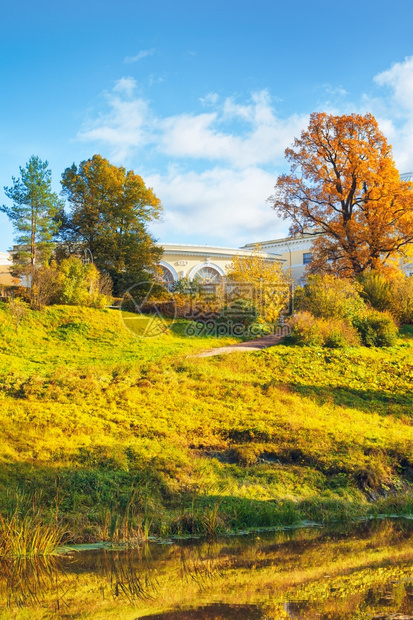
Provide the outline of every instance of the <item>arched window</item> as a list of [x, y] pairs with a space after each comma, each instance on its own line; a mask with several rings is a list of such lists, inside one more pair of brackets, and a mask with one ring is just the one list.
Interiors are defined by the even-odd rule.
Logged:
[[196, 272], [193, 279], [199, 284], [203, 285], [208, 284], [218, 284], [222, 281], [222, 277], [218, 271], [214, 267], [204, 266]]
[[160, 264], [162, 265], [158, 265], [158, 272], [157, 279], [169, 290], [171, 290], [173, 286], [174, 282], [174, 278], [173, 274], [170, 269], [169, 269], [164, 265]]

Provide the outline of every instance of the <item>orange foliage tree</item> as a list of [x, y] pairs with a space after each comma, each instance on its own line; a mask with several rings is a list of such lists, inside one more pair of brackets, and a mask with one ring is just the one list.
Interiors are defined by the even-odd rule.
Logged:
[[337, 116], [320, 113], [312, 113], [308, 127], [286, 152], [286, 158], [291, 164], [291, 172], [280, 176], [277, 181], [274, 195], [269, 198], [278, 214], [292, 220], [291, 234], [308, 233], [314, 235], [313, 260], [309, 267], [310, 272], [322, 271], [333, 273], [342, 277], [351, 277], [372, 269], [381, 270], [394, 259], [408, 254], [413, 238], [413, 184], [400, 179], [392, 157], [391, 147], [379, 129], [376, 120], [371, 114], [361, 115], [356, 114]]

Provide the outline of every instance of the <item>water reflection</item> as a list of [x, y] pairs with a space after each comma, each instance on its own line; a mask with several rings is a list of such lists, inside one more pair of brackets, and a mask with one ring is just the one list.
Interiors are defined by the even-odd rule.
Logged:
[[266, 616], [263, 616], [261, 611], [256, 607], [249, 605], [211, 604], [192, 610], [183, 610], [146, 616], [140, 616], [139, 620], [229, 620], [265, 620]]
[[285, 620], [289, 618], [312, 620], [413, 619], [413, 528], [410, 521], [395, 520], [362, 524], [350, 531], [300, 530], [232, 538], [211, 542], [160, 545], [150, 544], [136, 550], [100, 550], [75, 552], [70, 555], [32, 561], [9, 561], [0, 563], [0, 619], [77, 618], [135, 620]]
[[[7, 607], [18, 607], [31, 606], [39, 604], [43, 593], [51, 589], [55, 589], [56, 593], [57, 607], [59, 598], [59, 589], [58, 585], [63, 572], [56, 557], [40, 557], [35, 561], [28, 559], [9, 560], [0, 562], [0, 599], [3, 605], [5, 602]], [[56, 582], [56, 575], [60, 576]], [[56, 589], [53, 587], [57, 585]]]

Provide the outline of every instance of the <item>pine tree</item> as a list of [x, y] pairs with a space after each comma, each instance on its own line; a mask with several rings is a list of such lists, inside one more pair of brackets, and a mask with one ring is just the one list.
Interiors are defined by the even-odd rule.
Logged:
[[20, 167], [20, 178], [12, 177], [13, 186], [4, 188], [6, 196], [13, 201], [12, 206], [2, 205], [0, 211], [6, 214], [12, 222], [16, 237], [17, 248], [13, 255], [13, 275], [19, 276], [48, 262], [52, 253], [54, 245], [52, 239], [59, 226], [56, 216], [63, 205], [57, 194], [51, 190], [51, 172], [46, 161], [42, 161], [38, 156], [32, 156], [24, 168]]

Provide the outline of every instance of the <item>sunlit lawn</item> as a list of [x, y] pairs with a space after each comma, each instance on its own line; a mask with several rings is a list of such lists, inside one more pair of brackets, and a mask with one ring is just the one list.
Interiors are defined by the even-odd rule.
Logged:
[[2, 385], [0, 419], [0, 495], [4, 512], [13, 511], [17, 501], [68, 524], [68, 539], [85, 540], [109, 537], [112, 525], [120, 536], [130, 529], [148, 528], [156, 534], [233, 529], [308, 519], [348, 518], [373, 510], [409, 511], [412, 503], [408, 494], [413, 468], [412, 391], [413, 363], [411, 331], [407, 330], [393, 349], [365, 349], [329, 350], [281, 345], [263, 351], [208, 358], [192, 357], [197, 351], [234, 342], [230, 339], [192, 338], [185, 335], [187, 323], [182, 320], [170, 326], [164, 319], [107, 311], [53, 306], [40, 313], [31, 313], [16, 330], [6, 311], [1, 311], [0, 381]]

